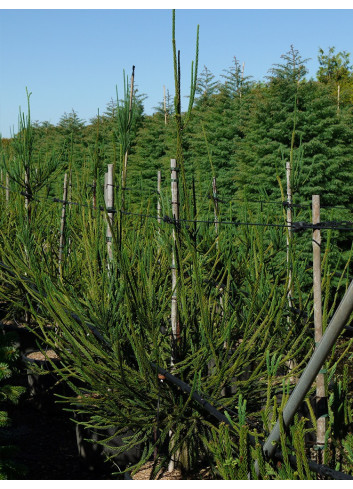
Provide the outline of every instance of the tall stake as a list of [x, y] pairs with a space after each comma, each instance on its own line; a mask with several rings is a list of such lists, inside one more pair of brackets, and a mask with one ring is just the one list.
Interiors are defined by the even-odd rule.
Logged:
[[[172, 288], [171, 311], [172, 346], [171, 366], [174, 366], [176, 360], [177, 346], [180, 340], [180, 327], [178, 319], [178, 309], [177, 286], [177, 269], [176, 264], [177, 240], [177, 236], [176, 232], [179, 218], [179, 201], [177, 169], [176, 164], [177, 164], [176, 159], [171, 159], [171, 183], [172, 205], [172, 212], [175, 223], [173, 230], [173, 236], [172, 267]], [[175, 454], [175, 457], [170, 459], [168, 467], [169, 472], [173, 471], [175, 467], [175, 463], [178, 458], [178, 454]], [[173, 435], [174, 433], [170, 432], [170, 442], [172, 448], [174, 446]]]
[[30, 221], [30, 198], [29, 200], [30, 192], [30, 188], [29, 181], [30, 183], [29, 169], [30, 168], [26, 167], [25, 172], [25, 208], [27, 212], [28, 224]]
[[113, 224], [114, 190], [114, 185], [113, 172], [114, 164], [108, 164], [108, 171], [105, 175], [105, 200], [107, 211], [107, 219], [106, 240], [107, 244], [108, 264], [108, 270], [113, 259], [112, 246], [112, 230]]
[[[291, 227], [292, 223], [292, 200], [291, 177], [291, 163], [286, 161], [286, 170], [287, 192], [287, 223], [288, 227], [287, 231], [287, 258], [288, 280], [288, 285], [287, 294], [288, 306], [290, 310], [292, 306], [292, 276], [291, 253], [291, 247], [292, 231]], [[294, 369], [296, 365], [296, 359], [291, 359], [286, 363], [290, 371]], [[287, 320], [289, 327], [291, 322], [290, 315], [288, 315]], [[289, 378], [292, 382], [296, 382], [297, 379], [294, 377]]]
[[160, 169], [157, 173], [157, 210], [158, 222], [160, 226], [161, 220], [161, 173]]
[[177, 238], [176, 232], [179, 219], [179, 203], [178, 180], [178, 170], [176, 166], [176, 160], [171, 158], [171, 183], [172, 205], [172, 213], [175, 224], [173, 228], [173, 241], [172, 264], [172, 291], [171, 314], [172, 336], [173, 350], [171, 361], [171, 365], [173, 365], [175, 361], [176, 346], [180, 339], [180, 334], [178, 316], [177, 286], [177, 268], [176, 264]]
[[157, 173], [157, 218], [159, 227], [158, 230], [158, 234], [160, 234], [161, 215], [162, 211], [161, 204], [161, 172], [160, 169]]
[[[72, 188], [72, 175], [71, 164], [69, 167], [68, 187], [67, 198], [68, 202], [69, 220], [70, 218], [71, 212]], [[71, 253], [71, 238], [69, 234], [68, 243], [68, 248], [67, 255], [68, 257]]]
[[[320, 341], [323, 335], [322, 314], [321, 274], [321, 234], [320, 229], [313, 228], [313, 237], [312, 241], [313, 251], [313, 285], [314, 307], [315, 345], [317, 345]], [[322, 450], [325, 443], [326, 419], [323, 415], [327, 414], [326, 403], [325, 378], [324, 373], [319, 373], [316, 378], [316, 405], [317, 427], [317, 448]], [[312, 195], [312, 219], [313, 225], [320, 223], [320, 195]], [[321, 463], [320, 461], [321, 457], [320, 456], [318, 462]]]
[[10, 174], [6, 173], [6, 202], [9, 202], [10, 198], [9, 180], [9, 175]]
[[61, 278], [62, 276], [62, 262], [64, 243], [65, 222], [66, 218], [66, 206], [67, 202], [68, 184], [67, 186], [68, 176], [66, 172], [64, 176], [63, 195], [63, 202], [61, 218], [60, 236], [59, 249], [59, 256], [58, 260], [59, 268], [59, 274]]
[[290, 245], [291, 243], [292, 232], [291, 228], [292, 222], [292, 201], [291, 178], [291, 166], [290, 162], [286, 162], [286, 168], [287, 190], [287, 223], [288, 227], [287, 240], [287, 264], [289, 277], [288, 286], [288, 290], [287, 295], [289, 308], [293, 307], [292, 306], [292, 274], [290, 257], [291, 247]]
[[[161, 229], [160, 230], [161, 218], [161, 212], [162, 214], [161, 205], [161, 171], [158, 171], [157, 174], [157, 211], [158, 231], [158, 235], [160, 235]], [[157, 251], [159, 256], [160, 250], [160, 243], [158, 240], [158, 246]]]

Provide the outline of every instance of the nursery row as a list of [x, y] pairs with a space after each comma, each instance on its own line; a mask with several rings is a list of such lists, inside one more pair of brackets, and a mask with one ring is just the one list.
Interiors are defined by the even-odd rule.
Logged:
[[[175, 40], [175, 19], [173, 14], [173, 58], [175, 73], [174, 123], [165, 119], [153, 138], [150, 132], [143, 143], [143, 128], [136, 126], [136, 101], [134, 97], [134, 69], [111, 118], [115, 128], [103, 142], [99, 116], [95, 141], [90, 145], [77, 140], [78, 134], [73, 129], [55, 151], [32, 124], [29, 107], [27, 116], [20, 114], [18, 134], [1, 146], [0, 229], [0, 298], [5, 322], [10, 321], [36, 341], [37, 353], [20, 344], [27, 361], [44, 358], [44, 368], [31, 364], [33, 390], [49, 369], [60, 387], [58, 405], [70, 411], [80, 440], [87, 438], [92, 443], [81, 447], [84, 453], [104, 452], [111, 471], [135, 475], [142, 467], [152, 466], [151, 479], [161, 471], [181, 470], [182, 477], [202, 477], [214, 479], [308, 479], [353, 477], [353, 427], [351, 309], [347, 311], [292, 415], [287, 417], [295, 393], [330, 334], [338, 306], [350, 291], [352, 226], [351, 193], [347, 190], [337, 197], [351, 162], [346, 152], [351, 130], [344, 131], [351, 114], [348, 101], [333, 106], [327, 88], [300, 80], [302, 74], [287, 67], [265, 87], [254, 86], [232, 95], [228, 89], [200, 98], [197, 109], [203, 134], [192, 137], [192, 110], [197, 92], [198, 36], [187, 113], [180, 113], [180, 59]], [[219, 101], [237, 110], [235, 157], [237, 189], [232, 193], [233, 176], [225, 173], [230, 161], [222, 149], [225, 137], [213, 138], [202, 119]], [[308, 106], [318, 109], [320, 89], [328, 95], [323, 102], [330, 108], [330, 129], [326, 132], [327, 154], [334, 157], [326, 172], [339, 168], [336, 179], [327, 179], [321, 169], [320, 124], [315, 124]], [[287, 108], [279, 142], [271, 119], [254, 134], [249, 132], [276, 94], [277, 105]], [[166, 144], [161, 155], [157, 150], [165, 130], [173, 135], [172, 159], [165, 165]], [[3, 382], [0, 387], [12, 401], [21, 394], [21, 388], [12, 393]], [[325, 206], [314, 205], [311, 212], [310, 194], [320, 194]], [[331, 145], [336, 130], [343, 135], [338, 149]], [[277, 452], [267, 449], [276, 431]], [[139, 129], [142, 145], [134, 148], [133, 140]], [[221, 107], [227, 128], [229, 112]], [[155, 169], [157, 159], [165, 162]], [[1, 380], [11, 373], [7, 368]]]
[[[217, 221], [180, 223], [174, 217], [170, 223], [147, 218], [127, 211], [114, 213], [109, 227], [109, 206], [103, 212], [93, 207], [91, 195], [82, 200], [82, 182], [72, 180], [70, 202], [82, 202], [83, 206], [60, 203], [50, 204], [47, 199], [32, 199], [13, 191], [9, 200], [2, 194], [1, 271], [1, 295], [8, 317], [25, 324], [37, 337], [43, 353], [67, 386], [65, 396], [67, 404], [76, 414], [76, 420], [89, 432], [100, 433], [99, 442], [108, 447], [119, 437], [121, 444], [108, 453], [116, 457], [137, 447], [139, 456], [126, 470], [140, 467], [153, 458], [156, 472], [174, 458], [187, 474], [207, 466], [214, 477], [233, 478], [255, 477], [270, 478], [315, 478], [315, 474], [306, 464], [314, 446], [317, 423], [312, 388], [291, 428], [281, 439], [281, 453], [296, 456], [300, 469], [292, 469], [289, 462], [280, 466], [264, 459], [260, 475], [256, 475], [253, 462], [260, 457], [259, 448], [281, 414], [289, 395], [313, 351], [314, 344], [313, 323], [312, 262], [307, 249], [305, 260], [299, 243], [305, 241], [311, 246], [310, 231], [292, 237], [288, 256], [287, 238], [289, 230], [284, 216], [266, 215], [244, 207], [245, 222], [260, 222], [263, 226], [216, 226]], [[352, 466], [349, 427], [352, 421], [348, 358], [351, 350], [351, 340], [341, 337], [326, 361], [327, 387], [326, 437], [320, 462], [350, 475]], [[327, 230], [322, 255], [323, 324], [324, 330], [350, 282], [350, 260], [344, 263], [335, 243], [336, 230]], [[218, 410], [228, 416], [232, 428], [214, 419], [192, 397], [198, 391]], [[187, 394], [160, 379], [153, 364], [170, 372], [192, 387]], [[174, 215], [166, 189], [162, 202], [166, 214]], [[177, 301], [177, 331], [173, 332], [171, 304]], [[102, 185], [97, 185], [96, 206], [104, 204]], [[121, 209], [119, 190], [114, 185], [116, 206]], [[289, 279], [292, 284], [291, 303], [288, 299]], [[65, 207], [67, 215], [62, 229], [62, 211]], [[48, 353], [49, 349], [55, 352], [55, 362]], [[259, 441], [251, 449], [252, 436]], [[108, 227], [111, 232], [111, 241], [106, 238]], [[216, 207], [212, 200], [209, 216]], [[171, 284], [174, 269], [177, 282]], [[279, 227], [265, 226], [276, 221]], [[60, 242], [63, 247], [60, 263]]]

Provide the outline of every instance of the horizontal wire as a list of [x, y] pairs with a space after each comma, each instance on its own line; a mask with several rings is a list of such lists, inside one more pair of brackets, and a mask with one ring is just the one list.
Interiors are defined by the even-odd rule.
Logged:
[[[308, 229], [315, 229], [347, 231], [353, 231], [353, 222], [347, 221], [340, 222], [332, 221], [319, 223], [315, 224], [303, 222], [294, 222], [290, 224], [259, 223], [247, 222], [208, 220], [180, 219], [176, 220], [168, 216], [160, 216], [145, 214], [135, 213], [119, 210], [122, 214], [155, 219], [161, 221], [171, 224], [177, 224], [182, 222], [189, 223], [201, 223], [209, 225], [224, 225], [266, 227], [284, 228], [291, 229], [296, 232]], [[17, 193], [36, 201], [49, 201], [53, 203], [59, 203], [84, 207], [95, 210], [106, 211], [110, 213], [114, 213], [118, 212], [115, 208], [107, 208], [103, 206], [95, 206], [88, 204], [60, 199], [55, 197], [34, 197], [26, 192], [13, 190], [1, 184], [0, 187], [13, 193]], [[255, 203], [264, 203], [269, 204], [274, 203], [284, 205], [293, 205], [286, 202], [262, 201], [251, 201]]]
[[122, 214], [155, 219], [172, 224], [177, 224], [181, 222], [194, 223], [203, 223], [211, 225], [220, 224], [240, 226], [257, 226], [266, 227], [289, 228], [295, 231], [299, 231], [307, 229], [316, 229], [353, 231], [353, 226], [353, 222], [347, 222], [351, 227], [342, 226], [342, 223], [332, 221], [313, 224], [311, 223], [301, 222], [289, 224], [260, 223], [229, 221], [203, 220], [181, 219], [175, 219], [168, 216], [160, 216], [145, 214], [134, 213], [121, 210]]

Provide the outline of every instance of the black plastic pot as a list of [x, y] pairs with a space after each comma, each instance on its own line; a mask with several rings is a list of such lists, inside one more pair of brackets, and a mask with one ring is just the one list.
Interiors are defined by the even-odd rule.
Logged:
[[[40, 353], [39, 350], [33, 350], [33, 349], [22, 354], [22, 359], [27, 371], [28, 391], [31, 401], [36, 408], [48, 412], [53, 412], [57, 413], [62, 412], [61, 405], [55, 402], [58, 398], [54, 394], [64, 395], [68, 395], [68, 388], [60, 379], [55, 372], [54, 368], [48, 360], [44, 359], [37, 359], [29, 358], [29, 354], [36, 352]], [[58, 358], [50, 359], [55, 365], [59, 366], [60, 362]], [[38, 373], [38, 368], [40, 368], [44, 373]]]
[[[105, 466], [104, 461], [107, 456], [112, 457], [112, 462], [121, 469], [124, 469], [128, 466], [136, 463], [140, 460], [142, 453], [142, 446], [137, 446], [127, 451], [117, 454], [114, 448], [121, 447], [123, 443], [122, 438], [134, 434], [131, 430], [126, 429], [126, 434], [113, 437], [109, 442], [112, 449], [105, 447], [97, 442], [105, 439], [115, 434], [116, 428], [110, 428], [98, 430], [87, 428], [80, 424], [76, 424], [76, 437], [79, 456], [85, 467], [92, 471], [97, 470], [101, 470]], [[75, 419], [78, 421], [84, 421], [84, 415], [75, 413]]]
[[37, 348], [37, 342], [38, 340], [34, 333], [29, 330], [25, 325], [18, 325], [15, 323], [6, 323], [0, 322], [0, 334], [4, 335], [8, 333], [13, 333], [15, 337], [14, 344], [17, 349], [23, 354], [32, 351]]
[[[93, 472], [96, 471], [101, 471], [104, 467], [104, 458], [103, 447], [97, 443], [98, 437], [96, 433], [90, 428], [86, 428], [80, 424], [76, 424], [75, 431], [76, 429], [76, 439], [79, 459], [85, 469]], [[77, 421], [83, 421], [84, 416], [75, 412], [73, 417]]]
[[117, 454], [115, 449], [121, 447], [123, 444], [123, 438], [131, 436], [135, 433], [127, 428], [123, 435], [114, 436], [117, 430], [113, 427], [97, 432], [98, 441], [112, 436], [114, 437], [109, 441], [109, 446], [112, 448], [104, 447], [103, 449], [104, 453], [109, 456], [113, 456], [113, 461], [120, 467], [124, 468], [139, 461], [142, 455], [143, 450], [141, 445], [138, 445], [128, 450], [121, 453]]

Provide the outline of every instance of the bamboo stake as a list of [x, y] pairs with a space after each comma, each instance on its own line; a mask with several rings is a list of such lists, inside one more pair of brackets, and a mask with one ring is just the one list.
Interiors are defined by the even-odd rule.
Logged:
[[[175, 365], [176, 357], [176, 348], [177, 344], [180, 340], [180, 330], [178, 318], [178, 309], [177, 286], [177, 278], [176, 257], [177, 239], [176, 230], [179, 218], [179, 200], [177, 170], [177, 163], [175, 159], [171, 159], [171, 183], [172, 205], [172, 214], [175, 221], [175, 225], [173, 228], [173, 236], [172, 267], [172, 288], [171, 311], [172, 346], [171, 366]], [[179, 454], [175, 454], [175, 457], [170, 459], [167, 471], [171, 472], [175, 469], [175, 464], [179, 457]], [[170, 444], [172, 448], [174, 445], [173, 434], [171, 430], [169, 434], [170, 438]]]
[[[177, 279], [176, 256], [177, 241], [176, 228], [178, 224], [179, 216], [179, 201], [178, 182], [176, 162], [176, 159], [171, 159], [171, 183], [172, 205], [172, 215], [176, 225], [173, 228], [173, 241], [172, 264], [172, 293], [171, 314], [172, 336], [173, 345], [175, 351], [175, 346], [180, 340], [180, 334], [178, 316], [177, 286]], [[171, 360], [171, 364], [173, 365], [175, 360], [175, 352], [174, 350]]]
[[[321, 234], [320, 229], [313, 228], [313, 235], [312, 243], [313, 249], [313, 284], [314, 306], [315, 345], [317, 345], [320, 341], [323, 335], [322, 312], [321, 274]], [[326, 419], [323, 415], [327, 413], [325, 408], [326, 402], [325, 375], [324, 373], [319, 373], [316, 378], [316, 404], [317, 426], [317, 448], [322, 450], [325, 443]], [[312, 219], [313, 225], [320, 223], [320, 195], [312, 195]], [[317, 455], [323, 456], [323, 451], [322, 453]]]
[[30, 201], [29, 197], [30, 191], [29, 181], [30, 181], [29, 169], [28, 166], [25, 170], [25, 208], [27, 212], [28, 223], [29, 222], [30, 222], [31, 213], [30, 212]]
[[[30, 193], [30, 184], [29, 186], [30, 178], [30, 172], [28, 164], [25, 168], [25, 207], [27, 215], [27, 225], [29, 229], [29, 227], [31, 220], [31, 211], [29, 195]], [[28, 309], [25, 312], [25, 323], [29, 326], [31, 322], [31, 313]], [[28, 259], [28, 252], [26, 247], [25, 245], [24, 250], [26, 255], [27, 261]]]
[[[160, 235], [161, 229], [160, 231], [161, 217], [162, 212], [161, 203], [161, 171], [158, 171], [157, 174], [157, 211], [158, 231], [158, 235]], [[160, 245], [158, 241], [158, 256], [160, 252]]]
[[6, 202], [9, 202], [10, 198], [9, 180], [9, 175], [10, 174], [6, 173]]
[[[161, 220], [161, 171], [158, 171], [157, 174], [157, 212], [158, 222], [160, 226]], [[160, 233], [160, 228], [159, 231]]]
[[[218, 203], [217, 190], [216, 177], [213, 177], [212, 182], [213, 193], [214, 207], [214, 216], [215, 229], [217, 238], [216, 246], [218, 250], [219, 247], [219, 239], [218, 234], [219, 236], [219, 208]], [[221, 311], [223, 311], [223, 289], [222, 284], [220, 284], [216, 287], [219, 289], [221, 295], [220, 296], [220, 303]], [[223, 317], [223, 313], [221, 313], [222, 315]]]
[[60, 236], [59, 249], [59, 256], [58, 260], [59, 268], [59, 274], [61, 278], [62, 276], [62, 262], [64, 243], [64, 232], [65, 230], [66, 212], [67, 197], [68, 191], [68, 185], [67, 187], [68, 176], [66, 172], [64, 176], [63, 193], [63, 202], [61, 218]]
[[287, 262], [289, 278], [287, 296], [288, 300], [288, 304], [291, 309], [292, 306], [292, 273], [290, 261], [290, 244], [292, 236], [292, 232], [291, 228], [292, 222], [292, 200], [291, 177], [291, 167], [290, 162], [286, 162], [286, 168], [287, 190], [287, 222], [288, 226], [287, 241]]
[[[288, 287], [287, 294], [288, 306], [290, 310], [292, 306], [292, 298], [293, 294], [292, 287], [292, 277], [291, 254], [291, 247], [292, 231], [291, 227], [292, 223], [292, 199], [291, 176], [291, 166], [290, 162], [286, 162], [286, 171], [287, 193], [287, 221], [288, 229], [286, 241], [287, 241], [287, 257], [288, 279]], [[294, 369], [296, 365], [296, 359], [291, 359], [286, 363], [290, 371]], [[294, 376], [290, 378], [291, 382], [296, 382], [297, 380]], [[288, 324], [290, 325], [290, 316], [288, 316], [287, 319]]]
[[110, 268], [110, 264], [113, 258], [112, 247], [112, 234], [113, 218], [114, 196], [113, 170], [114, 164], [108, 164], [108, 171], [105, 175], [105, 201], [108, 215], [107, 216], [106, 243], [107, 242], [108, 265], [108, 269]]
[[[219, 248], [219, 236], [218, 238], [219, 230], [219, 223], [218, 225], [219, 217], [219, 212], [218, 201], [217, 190], [216, 177], [213, 177], [212, 182], [213, 197], [214, 205], [214, 219], [216, 236], [216, 245], [217, 251]], [[219, 298], [219, 309], [221, 320], [223, 319], [223, 288], [222, 284], [219, 284], [215, 287], [219, 290], [220, 295]], [[210, 376], [215, 365], [214, 361], [211, 360], [208, 366], [209, 370], [209, 374]], [[224, 387], [221, 391], [221, 396], [227, 396], [227, 389]], [[224, 341], [224, 348], [227, 349], [227, 343], [228, 342]]]
[[[69, 215], [71, 215], [71, 204], [70, 204], [72, 197], [72, 175], [71, 166], [70, 164], [69, 171], [68, 192], [68, 199], [69, 203], [68, 207], [69, 211]], [[68, 249], [67, 256], [70, 256], [71, 252], [71, 238], [69, 235], [68, 244]]]

